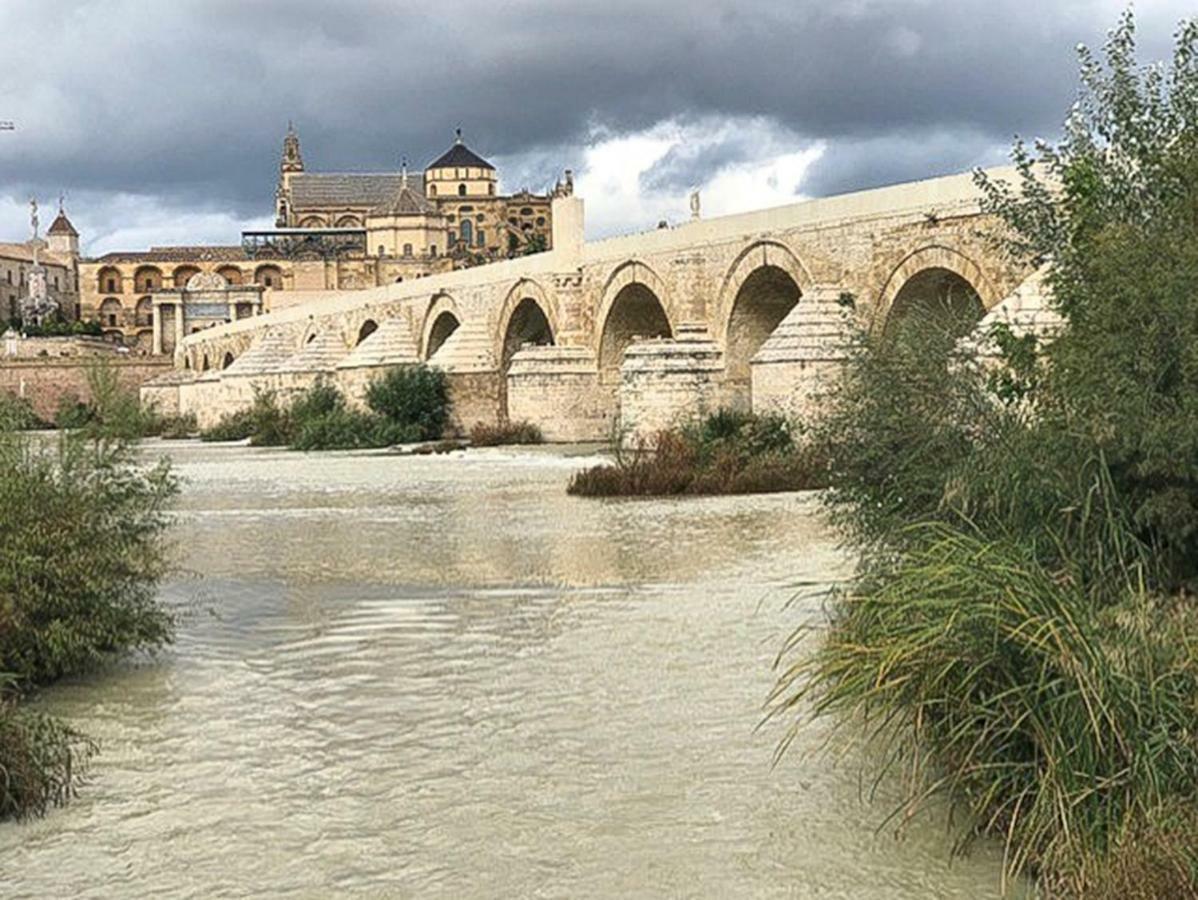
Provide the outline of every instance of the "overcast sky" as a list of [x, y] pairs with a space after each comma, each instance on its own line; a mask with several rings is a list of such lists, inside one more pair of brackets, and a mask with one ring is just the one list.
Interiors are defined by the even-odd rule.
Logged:
[[[1076, 44], [1099, 44], [1125, 4], [1120, 0], [742, 0], [735, 2], [592, 0], [403, 3], [379, 0], [0, 0], [0, 120], [15, 120], [17, 131], [0, 133], [0, 240], [25, 239], [29, 197], [37, 194], [49, 218], [60, 191], [90, 253], [169, 243], [237, 243], [241, 228], [271, 224], [280, 145], [289, 118], [296, 121], [308, 170], [388, 170], [405, 154], [421, 166], [447, 147], [460, 124], [469, 145], [499, 167], [504, 189], [546, 190], [563, 168], [574, 167], [593, 237], [686, 218], [688, 190], [699, 186], [708, 216], [1003, 162], [1013, 135], [1053, 136], [1076, 92]], [[1137, 7], [1143, 59], [1167, 56], [1178, 20], [1194, 11], [1194, 0], [1141, 0]]]

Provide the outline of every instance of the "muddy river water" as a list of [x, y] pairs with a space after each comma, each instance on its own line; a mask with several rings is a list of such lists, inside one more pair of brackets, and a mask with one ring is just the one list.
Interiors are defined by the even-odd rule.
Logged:
[[563, 450], [491, 450], [416, 459], [374, 454], [310, 454], [193, 444], [149, 446], [171, 454], [185, 483], [174, 533], [184, 571], [162, 588], [183, 619], [172, 649], [48, 691], [37, 702], [101, 741], [102, 750], [78, 799], [39, 822], [0, 825], [0, 897], [668, 897], [973, 898], [998, 896], [1001, 855], [992, 845], [951, 861], [945, 822], [931, 815], [899, 839], [879, 828], [890, 806], [865, 798], [851, 747], [815, 751], [828, 737], [821, 728], [806, 728], [778, 767], [770, 767], [782, 725], [761, 722], [778, 646], [798, 623], [820, 616], [819, 588], [845, 576], [849, 566], [806, 495], [647, 501], [584, 501], [564, 495], [568, 475], [586, 459]]

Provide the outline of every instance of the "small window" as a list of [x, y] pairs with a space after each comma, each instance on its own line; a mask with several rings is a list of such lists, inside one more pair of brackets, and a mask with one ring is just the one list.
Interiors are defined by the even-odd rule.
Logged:
[[436, 185], [430, 185], [429, 192], [430, 196], [437, 196], [437, 190]]
[[431, 244], [429, 250], [429, 255], [433, 257], [437, 257], [437, 245]]
[[117, 315], [109, 313], [107, 318], [108, 320], [108, 325], [111, 327], [116, 327], [117, 323]]
[[537, 226], [542, 227], [546, 226], [546, 219], [543, 217], [537, 217], [536, 222]]
[[481, 227], [477, 232], [476, 240], [477, 246], [481, 248], [486, 246], [485, 233]]
[[458, 196], [466, 196], [467, 190], [465, 184], [459, 184], [458, 189]]
[[273, 279], [271, 275], [266, 275], [263, 280], [264, 282], [264, 286], [268, 288], [273, 288]]
[[110, 277], [107, 281], [107, 285], [106, 292], [111, 293], [117, 293], [116, 283], [116, 279]]
[[413, 246], [410, 242], [403, 245], [403, 255], [406, 257], [411, 257], [413, 254]]
[[377, 256], [382, 257], [385, 255], [385, 249], [384, 245], [378, 245], [377, 251]]
[[488, 191], [489, 195], [494, 196], [495, 192], [495, 185], [493, 182], [488, 185]]

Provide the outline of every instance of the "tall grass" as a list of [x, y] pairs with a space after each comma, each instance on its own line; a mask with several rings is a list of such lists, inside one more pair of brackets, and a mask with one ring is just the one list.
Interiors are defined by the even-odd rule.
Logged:
[[1153, 891], [1167, 883], [1172, 893], [1131, 893], [1124, 896], [1190, 896], [1198, 864], [1190, 822], [1169, 824], [1178, 811], [1198, 802], [1198, 745], [1193, 726], [1198, 709], [1198, 662], [1195, 639], [1198, 612], [1188, 603], [1164, 599], [1132, 581], [1119, 602], [1099, 606], [1087, 594], [1086, 585], [1045, 567], [1033, 548], [1021, 540], [997, 540], [963, 524], [928, 523], [911, 527], [903, 554], [889, 566], [875, 569], [840, 598], [823, 644], [814, 655], [791, 654], [778, 683], [775, 712], [805, 715], [836, 715], [842, 723], [864, 722], [884, 748], [888, 764], [904, 774], [908, 795], [901, 816], [910, 816], [934, 793], [948, 796], [967, 812], [972, 825], [958, 849], [980, 832], [1004, 837], [1008, 872], [1037, 872], [1048, 892], [1093, 897], [1110, 890], [1109, 873], [1135, 851], [1139, 835], [1151, 833], [1169, 850], [1171, 867], [1154, 866]]
[[507, 445], [527, 445], [544, 443], [544, 437], [540, 428], [535, 424], [525, 421], [503, 423], [498, 425], [488, 425], [484, 423], [477, 423], [469, 430], [469, 441], [472, 446], [481, 447]]

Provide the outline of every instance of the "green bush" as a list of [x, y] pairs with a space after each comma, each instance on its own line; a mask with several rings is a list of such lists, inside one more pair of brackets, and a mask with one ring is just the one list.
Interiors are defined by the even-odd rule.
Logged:
[[159, 436], [166, 440], [180, 440], [192, 437], [198, 432], [198, 426], [194, 414], [162, 416], [159, 421]]
[[138, 463], [130, 441], [82, 432], [63, 435], [51, 446], [11, 430], [0, 431], [0, 817], [36, 815], [71, 796], [94, 745], [56, 720], [19, 709], [16, 701], [36, 687], [90, 670], [125, 652], [157, 649], [173, 638], [174, 618], [158, 599], [157, 586], [168, 567], [167, 510], [177, 488], [166, 462], [148, 469]]
[[200, 431], [200, 440], [207, 442], [229, 442], [249, 439], [254, 433], [256, 421], [253, 410], [248, 407], [223, 416], [215, 425]]
[[394, 368], [368, 386], [366, 397], [367, 406], [375, 413], [402, 427], [413, 426], [418, 430], [419, 440], [436, 440], [441, 438], [449, 418], [450, 404], [447, 379], [441, 370], [423, 365]]
[[31, 403], [27, 398], [18, 397], [5, 391], [0, 391], [0, 429], [24, 430], [39, 430], [49, 427], [35, 412]]
[[273, 391], [258, 391], [255, 395], [249, 414], [251, 423], [250, 444], [257, 447], [276, 447], [289, 445], [294, 437], [295, 425], [290, 409], [281, 408]]
[[94, 414], [92, 408], [73, 395], [65, 395], [60, 398], [56, 408], [55, 417], [55, 426], [60, 429], [67, 430], [84, 428], [91, 422]]
[[118, 652], [159, 647], [172, 637], [172, 619], [156, 600], [157, 583], [167, 569], [166, 510], [177, 489], [166, 462], [145, 471], [137, 466], [131, 446], [109, 441], [94, 442], [70, 437], [62, 439], [53, 451], [6, 433], [0, 436], [0, 672], [12, 673], [19, 685], [37, 685], [86, 670]]

